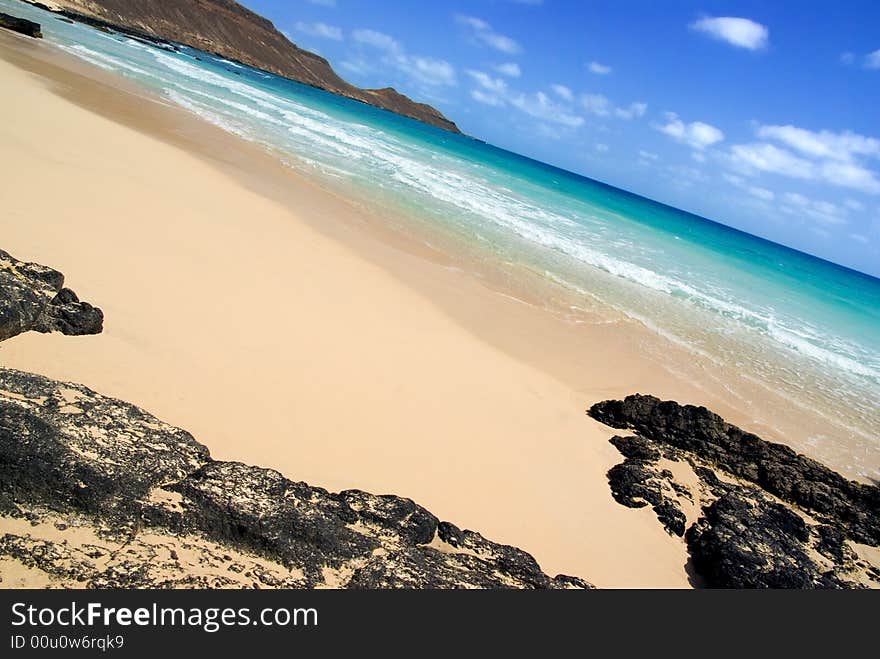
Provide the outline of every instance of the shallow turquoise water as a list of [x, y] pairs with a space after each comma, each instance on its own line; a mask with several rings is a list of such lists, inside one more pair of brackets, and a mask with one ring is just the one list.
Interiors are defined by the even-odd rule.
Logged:
[[292, 168], [340, 183], [371, 204], [393, 205], [396, 211], [415, 216], [494, 258], [516, 263], [557, 283], [587, 305], [606, 305], [642, 323], [659, 334], [778, 392], [805, 410], [819, 410], [839, 426], [840, 438], [816, 437], [814, 442], [846, 441], [854, 447], [848, 459], [855, 471], [876, 477], [880, 471], [880, 289], [879, 280], [612, 187], [487, 145], [190, 49], [175, 54], [79, 25], [70, 25], [13, 0], [0, 0], [0, 9], [42, 22], [47, 41], [100, 67], [121, 74], [224, 129], [265, 146]]

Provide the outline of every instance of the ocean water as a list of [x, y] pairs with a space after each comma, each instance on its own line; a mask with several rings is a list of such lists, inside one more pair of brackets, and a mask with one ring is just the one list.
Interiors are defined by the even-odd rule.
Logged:
[[0, 0], [0, 10], [41, 22], [46, 41], [101, 68], [123, 76], [209, 122], [264, 147], [286, 165], [329, 186], [338, 185], [371, 207], [393, 209], [396, 216], [419, 218], [418, 222], [471, 247], [482, 258], [516, 266], [564, 291], [571, 310], [612, 311], [687, 349], [711, 368], [713, 364], [754, 387], [782, 396], [792, 410], [822, 417], [833, 431], [800, 440], [815, 447], [817, 456], [834, 455], [838, 465], [863, 476], [880, 478], [880, 280], [569, 172], [192, 49], [171, 53], [127, 38], [64, 22], [14, 0]]

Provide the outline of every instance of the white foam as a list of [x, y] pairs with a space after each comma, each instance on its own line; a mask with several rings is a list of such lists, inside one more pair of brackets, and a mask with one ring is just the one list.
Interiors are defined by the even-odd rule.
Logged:
[[[677, 343], [694, 347], [694, 336], [704, 328], [687, 329], [688, 307], [709, 312], [719, 319], [711, 330], [734, 340], [734, 335], [749, 335], [771, 341], [790, 354], [880, 384], [880, 361], [860, 346], [769, 308], [763, 308], [752, 298], [746, 300], [709, 268], [699, 272], [681, 268], [660, 241], [653, 245], [645, 227], [625, 217], [562, 197], [549, 200], [533, 196], [547, 192], [507, 174], [364, 124], [337, 117], [283, 93], [268, 91], [244, 78], [213, 71], [181, 56], [133, 44], [135, 50], [148, 53], [161, 70], [169, 98], [214, 124], [251, 140], [266, 139], [291, 154], [290, 160], [332, 176], [355, 178], [385, 190], [391, 189], [410, 205], [425, 209], [441, 221], [509, 256], [511, 250], [540, 264], [562, 264], [576, 273], [581, 293], [601, 299]], [[157, 78], [159, 74], [118, 58], [81, 47], [78, 53], [99, 65]], [[646, 291], [640, 300], [629, 288], [625, 295], [612, 285], [615, 279]], [[600, 272], [613, 279], [595, 279]]]

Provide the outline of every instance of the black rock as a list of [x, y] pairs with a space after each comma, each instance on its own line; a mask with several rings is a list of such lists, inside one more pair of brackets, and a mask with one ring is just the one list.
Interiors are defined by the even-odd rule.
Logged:
[[803, 519], [790, 509], [769, 499], [756, 490], [749, 492], [740, 491], [724, 495], [706, 509], [705, 516], [696, 522], [687, 532], [687, 543], [695, 568], [704, 578], [709, 586], [719, 588], [841, 588], [854, 586], [825, 569], [809, 556], [806, 542], [809, 538], [810, 532]]
[[26, 331], [51, 332], [56, 331], [72, 335], [97, 334], [103, 330], [103, 314], [101, 310], [85, 302], [80, 301], [73, 291], [63, 287], [64, 277], [60, 272], [38, 264], [19, 261], [0, 249], [0, 342]]
[[622, 505], [632, 508], [640, 508], [651, 505], [658, 519], [670, 534], [683, 536], [685, 531], [686, 517], [678, 501], [681, 496], [690, 497], [690, 493], [680, 487], [674, 480], [670, 472], [659, 469], [658, 464], [661, 454], [651, 441], [637, 436], [622, 437], [616, 436], [609, 440], [626, 458], [624, 462], [613, 467], [608, 471], [607, 475], [613, 499]]
[[685, 534], [687, 518], [679, 505], [669, 500], [664, 500], [657, 504], [652, 508], [658, 519], [669, 533], [680, 537]]
[[620, 401], [604, 401], [593, 406], [588, 412], [592, 417], [615, 428], [635, 430], [640, 436], [690, 453], [728, 473], [754, 483], [766, 491], [803, 509], [823, 522], [840, 527], [854, 541], [875, 546], [880, 545], [880, 487], [862, 484], [848, 479], [812, 459], [797, 453], [785, 445], [769, 442], [725, 422], [722, 418], [703, 407], [697, 407], [637, 394]]
[[[694, 568], [707, 586], [725, 588], [852, 588], [879, 581], [871, 566], [860, 561], [850, 542], [878, 544], [878, 488], [849, 481], [822, 465], [779, 444], [770, 443], [729, 424], [705, 408], [682, 405], [636, 394], [621, 401], [607, 401], [593, 405], [588, 414], [612, 427], [637, 431], [637, 436], [613, 437], [610, 441], [627, 459], [609, 470], [608, 477], [613, 499], [628, 507], [650, 506], [669, 533], [685, 537]], [[677, 483], [672, 472], [659, 467], [661, 457], [690, 463], [698, 484]], [[701, 514], [689, 528], [681, 505], [682, 499], [703, 504]], [[802, 511], [821, 521], [820, 525], [806, 520]], [[722, 481], [713, 469], [727, 473]]]
[[660, 458], [660, 452], [652, 446], [650, 442], [641, 437], [635, 436], [631, 436], [625, 437], [615, 436], [608, 441], [617, 448], [625, 457], [629, 458], [645, 460], [656, 460]]
[[52, 10], [51, 8], [43, 3], [30, 0], [23, 0], [28, 4], [40, 9], [51, 12]]
[[26, 19], [19, 18], [0, 12], [0, 27], [4, 28], [35, 38], [42, 38], [41, 25]]
[[[0, 368], [0, 513], [12, 517], [27, 512], [40, 522], [50, 513], [53, 524], [87, 526], [124, 544], [125, 554], [108, 563], [72, 546], [15, 533], [0, 537], [0, 556], [10, 557], [61, 580], [81, 582], [90, 587], [235, 587], [250, 579], [255, 587], [442, 588], [582, 588], [590, 585], [574, 577], [548, 577], [530, 554], [442, 521], [409, 499], [354, 490], [335, 493], [286, 478], [277, 471], [211, 459], [207, 449], [186, 432], [169, 425], [133, 405], [101, 395], [83, 386]], [[198, 553], [214, 576], [192, 573], [175, 547], [181, 538], [189, 538], [189, 554]], [[280, 567], [272, 572], [254, 556]]]

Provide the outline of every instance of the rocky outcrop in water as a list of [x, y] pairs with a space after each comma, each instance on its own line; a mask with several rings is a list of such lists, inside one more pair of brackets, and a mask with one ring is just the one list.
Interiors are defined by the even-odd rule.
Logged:
[[434, 107], [411, 99], [392, 88], [362, 89], [343, 80], [323, 57], [298, 47], [285, 37], [270, 21], [233, 0], [82, 0], [54, 0], [52, 9], [62, 12], [65, 17], [89, 24], [99, 29], [118, 31], [163, 47], [173, 47], [175, 43], [189, 46], [383, 109], [456, 133], [460, 132], [457, 126]]
[[41, 332], [57, 331], [70, 335], [96, 334], [102, 332], [103, 318], [102, 311], [86, 302], [81, 302], [72, 290], [64, 287], [64, 276], [59, 272], [45, 266], [19, 261], [0, 249], [0, 341], [30, 330]]
[[[694, 569], [710, 587], [834, 588], [880, 586], [880, 569], [858, 551], [880, 545], [880, 488], [851, 481], [783, 445], [767, 442], [728, 423], [705, 408], [690, 406], [642, 395], [632, 395], [623, 400], [598, 403], [589, 410], [589, 415], [615, 428], [633, 430], [638, 434], [610, 440], [626, 458], [607, 473], [614, 500], [629, 507], [650, 506], [669, 533], [685, 537]], [[689, 474], [686, 480], [674, 474], [672, 469]]]
[[[24, 519], [39, 530], [7, 533], [0, 538], [0, 558], [12, 559], [69, 584], [76, 581], [87, 586], [142, 587], [205, 585], [374, 588], [581, 588], [589, 585], [575, 577], [548, 577], [526, 551], [493, 542], [444, 522], [409, 499], [352, 490], [336, 493], [288, 479], [274, 470], [212, 460], [207, 449], [186, 432], [169, 425], [133, 405], [100, 395], [81, 385], [7, 369], [0, 371], [0, 529]], [[75, 531], [89, 535], [89, 542], [75, 542]], [[50, 526], [49, 538], [39, 533], [41, 527]]]
[[19, 18], [0, 12], [0, 28], [3, 28], [20, 33], [33, 38], [42, 38], [41, 26], [37, 23], [25, 19]]

